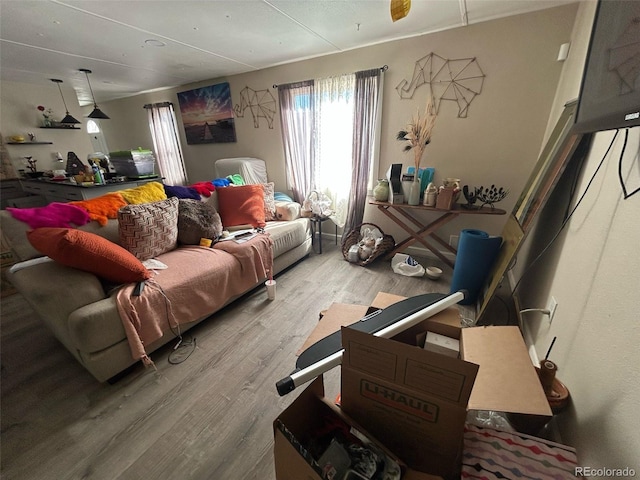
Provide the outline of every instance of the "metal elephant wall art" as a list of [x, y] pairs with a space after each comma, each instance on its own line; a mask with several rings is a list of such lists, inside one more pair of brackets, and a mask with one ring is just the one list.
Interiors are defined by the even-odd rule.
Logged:
[[404, 79], [395, 87], [401, 99], [409, 99], [413, 97], [415, 90], [425, 84], [429, 85], [431, 97], [438, 113], [442, 101], [453, 101], [458, 105], [458, 118], [467, 118], [469, 107], [474, 98], [481, 93], [485, 76], [475, 57], [458, 59], [446, 59], [433, 52], [418, 60], [415, 64], [413, 75], [410, 81]]

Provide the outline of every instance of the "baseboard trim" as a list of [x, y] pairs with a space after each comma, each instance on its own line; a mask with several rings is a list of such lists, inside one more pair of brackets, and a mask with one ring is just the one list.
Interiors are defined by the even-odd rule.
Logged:
[[[406, 249], [406, 253], [412, 256], [430, 258], [439, 260], [437, 256], [430, 250], [426, 248], [422, 247], [415, 247], [411, 246]], [[449, 260], [453, 262], [455, 261], [455, 255], [448, 251], [441, 251], [440, 249], [439, 253]]]

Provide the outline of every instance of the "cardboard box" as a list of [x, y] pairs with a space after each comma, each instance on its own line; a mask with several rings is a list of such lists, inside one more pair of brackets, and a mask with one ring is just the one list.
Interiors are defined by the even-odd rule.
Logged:
[[[409, 345], [423, 345], [428, 331], [456, 339], [461, 340], [460, 356], [463, 360], [480, 365], [480, 370], [469, 400], [469, 409], [498, 411], [508, 413], [540, 416], [550, 418], [552, 414], [547, 400], [519, 329], [515, 326], [472, 327], [462, 329], [458, 308], [454, 306], [448, 308], [393, 338]], [[338, 330], [343, 326], [359, 321], [366, 307], [342, 304], [335, 304], [330, 308], [331, 314], [322, 319], [313, 334], [316, 341]], [[366, 310], [367, 314], [377, 309], [384, 308], [407, 298], [384, 292], [379, 292]]]
[[337, 331], [343, 326], [347, 326], [359, 321], [367, 315], [377, 310], [385, 308], [406, 298], [402, 296], [387, 293], [383, 292], [379, 292], [374, 299], [370, 306], [339, 303], [333, 303], [328, 309], [324, 310], [316, 328], [312, 332], [301, 347], [296, 353], [298, 355], [316, 342]]
[[344, 421], [367, 437], [383, 451], [393, 458], [401, 465], [403, 472], [402, 480], [443, 480], [439, 477], [415, 471], [405, 465], [402, 460], [392, 455], [373, 435], [350, 418], [324, 397], [324, 388], [321, 375], [305, 389], [276, 419], [273, 424], [274, 436], [274, 457], [276, 480], [322, 480], [320, 473], [312, 465], [310, 450], [311, 439], [309, 433], [318, 430], [324, 425], [328, 418], [334, 416]]
[[343, 327], [342, 336], [344, 352], [342, 362], [341, 387], [341, 406], [344, 412], [363, 425], [376, 437], [384, 439], [385, 446], [415, 470], [444, 477], [454, 476], [460, 470], [464, 428], [467, 412], [467, 404], [478, 369], [477, 365], [431, 352], [393, 340], [386, 339]]
[[438, 353], [455, 358], [459, 358], [459, 340], [432, 332], [427, 331], [424, 345], [424, 349], [436, 353]]
[[[343, 356], [341, 401], [343, 410], [377, 437], [384, 439], [385, 445], [416, 471], [424, 470], [437, 475], [449, 475], [448, 468], [459, 468], [459, 455], [466, 409], [499, 411], [510, 414], [509, 419], [518, 418], [524, 422], [513, 425], [522, 432], [532, 431], [529, 425], [541, 426], [552, 417], [551, 411], [518, 327], [479, 327], [461, 328], [458, 308], [453, 306], [390, 339], [384, 339], [347, 329], [343, 333], [343, 341], [352, 341], [351, 349], [357, 348], [357, 356], [352, 358], [350, 353]], [[325, 333], [317, 335], [316, 340], [360, 319], [363, 310], [343, 308], [340, 304], [333, 304], [330, 315], [325, 315], [318, 326]], [[422, 349], [428, 331], [460, 340], [460, 361]], [[372, 384], [376, 384], [377, 392], [398, 392], [408, 404], [422, 408], [420, 416], [410, 409], [394, 408], [369, 391]], [[414, 380], [419, 376], [412, 373], [419, 365], [427, 365], [425, 372], [454, 372], [455, 383], [446, 375], [435, 377], [448, 380], [442, 385], [426, 375], [422, 382]], [[379, 292], [368, 311], [388, 306], [406, 297]], [[428, 416], [429, 411], [438, 413], [436, 422], [430, 422]], [[435, 459], [436, 464], [426, 462], [430, 457]]]

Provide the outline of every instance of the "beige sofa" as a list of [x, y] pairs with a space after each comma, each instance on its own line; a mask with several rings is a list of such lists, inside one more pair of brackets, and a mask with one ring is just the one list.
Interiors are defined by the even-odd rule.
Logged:
[[[105, 291], [105, 284], [95, 275], [51, 261], [35, 250], [26, 238], [27, 225], [15, 219], [6, 211], [0, 211], [0, 223], [2, 234], [10, 246], [17, 263], [8, 274], [8, 279], [24, 297], [53, 334], [98, 381], [107, 381], [137, 362], [132, 355], [117, 307], [114, 293]], [[309, 220], [304, 217], [288, 221], [268, 221], [265, 229], [270, 235], [273, 242], [274, 271], [275, 275], [310, 254], [312, 242]], [[100, 235], [118, 244], [118, 220], [110, 220], [103, 228], [94, 221], [80, 228]], [[162, 338], [145, 347], [148, 354], [176, 337], [170, 330]], [[212, 311], [209, 315], [180, 326], [183, 332], [216, 312]], [[239, 298], [241, 294], [228, 299], [225, 305]], [[212, 265], [212, 269], [233, 267]], [[233, 271], [233, 275], [240, 275], [242, 271]], [[262, 283], [262, 281], [247, 290], [251, 290]], [[212, 272], [213, 277], [221, 272]], [[162, 260], [162, 254], [157, 259]]]

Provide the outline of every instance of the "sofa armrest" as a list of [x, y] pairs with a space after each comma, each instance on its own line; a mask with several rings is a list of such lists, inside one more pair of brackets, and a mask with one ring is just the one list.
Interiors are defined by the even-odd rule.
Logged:
[[117, 307], [116, 294], [106, 298], [79, 308], [71, 313], [68, 318], [69, 336], [71, 341], [77, 349], [83, 352], [90, 353], [99, 351], [121, 342], [127, 339]]
[[81, 307], [101, 300], [106, 297], [103, 286], [96, 275], [69, 267], [52, 261], [31, 264], [23, 268], [21, 264], [16, 264], [9, 272], [7, 278], [24, 297], [42, 319], [53, 329], [55, 334], [68, 333], [67, 319], [71, 312]]

